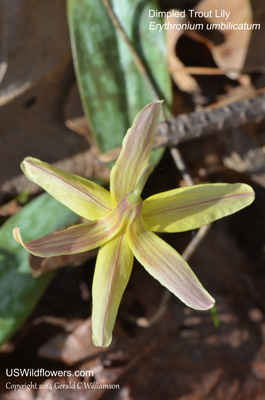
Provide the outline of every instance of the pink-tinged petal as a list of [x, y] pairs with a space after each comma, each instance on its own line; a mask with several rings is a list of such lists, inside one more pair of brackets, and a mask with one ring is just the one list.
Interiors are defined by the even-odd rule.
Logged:
[[114, 206], [108, 190], [93, 182], [83, 178], [67, 172], [65, 172], [49, 164], [34, 158], [28, 157], [22, 162], [21, 167], [26, 177], [35, 183], [40, 186], [52, 196], [77, 214], [89, 220], [95, 220], [102, 217], [110, 212]]
[[126, 236], [124, 233], [124, 228], [112, 240], [101, 246], [98, 254], [93, 281], [92, 294], [93, 303], [92, 314], [92, 322], [93, 342], [95, 346], [107, 347], [111, 342], [112, 338], [112, 332], [116, 318], [121, 299], [128, 282], [131, 273], [133, 262], [133, 254], [127, 242]]
[[129, 244], [136, 258], [150, 274], [188, 306], [196, 309], [203, 310], [210, 309], [214, 304], [214, 300], [204, 288], [185, 260], [169, 245], [146, 227], [140, 215], [140, 205], [134, 208], [134, 215], [128, 226], [127, 235]]
[[74, 226], [59, 232], [32, 241], [24, 242], [21, 237], [19, 227], [16, 227], [13, 231], [13, 235], [16, 241], [22, 245], [31, 253], [37, 256], [43, 257], [47, 257], [78, 253], [93, 249], [100, 246], [107, 241], [113, 238], [119, 231], [122, 227], [124, 222], [128, 216], [130, 211], [130, 205], [125, 197], [113, 211], [106, 216], [96, 221], [92, 221]]
[[125, 195], [134, 190], [135, 187], [141, 176], [143, 171], [149, 163], [152, 147], [153, 139], [158, 119], [162, 105], [162, 101], [156, 101], [147, 106], [137, 115], [131, 128], [127, 132], [122, 144], [122, 149], [118, 158], [114, 166], [111, 171], [110, 184], [110, 190], [112, 199], [117, 202]]
[[143, 201], [143, 217], [146, 224], [150, 230], [160, 232], [177, 232], [195, 229], [236, 212], [251, 204], [254, 200], [255, 195], [253, 189], [248, 185], [240, 183], [232, 184], [216, 183], [218, 184], [201, 184], [196, 186], [186, 187], [176, 189], [154, 195]]

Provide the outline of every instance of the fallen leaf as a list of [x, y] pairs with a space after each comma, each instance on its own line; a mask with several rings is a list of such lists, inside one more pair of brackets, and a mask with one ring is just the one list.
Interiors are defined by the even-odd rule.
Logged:
[[56, 71], [36, 86], [19, 98], [0, 108], [1, 129], [0, 144], [1, 148], [0, 167], [0, 202], [15, 196], [26, 189], [31, 193], [37, 193], [39, 188], [26, 179], [21, 172], [20, 165], [24, 157], [29, 155], [50, 163], [54, 164], [59, 168], [90, 178], [97, 177], [104, 182], [108, 181], [109, 169], [97, 160], [97, 153], [94, 148], [90, 148], [87, 139], [66, 128], [63, 117], [64, 102], [67, 97], [67, 93], [74, 80], [74, 73], [71, 60], [68, 60]]
[[[245, 62], [251, 35], [251, 30], [243, 29], [245, 30], [229, 29], [218, 30], [223, 36], [225, 42], [215, 45], [212, 49], [212, 55], [217, 65], [222, 69], [231, 71], [226, 72], [226, 75], [233, 79], [237, 78], [240, 74], [240, 72], [243, 68]], [[225, 0], [220, 1], [218, 0], [202, 0], [196, 7], [197, 11], [212, 12], [212, 17], [207, 18], [207, 23], [218, 24], [224, 23], [225, 24], [233, 23], [242, 24], [246, 23], [251, 24], [253, 20], [252, 10], [251, 5], [249, 0]], [[230, 13], [227, 19], [221, 16], [221, 11], [224, 10]]]
[[[189, 93], [198, 92], [200, 89], [195, 79], [187, 72], [185, 72], [185, 66], [178, 57], [176, 53], [176, 46], [179, 39], [186, 31], [179, 29], [169, 29], [166, 31], [167, 53], [169, 71], [171, 74], [172, 78], [180, 90], [184, 91]], [[183, 24], [187, 22], [187, 19], [180, 16], [178, 17], [172, 16], [164, 19], [164, 23], [173, 24]], [[177, 12], [179, 10], [172, 10]]]
[[43, 258], [32, 255], [30, 255], [29, 260], [31, 270], [34, 277], [38, 277], [45, 272], [52, 270], [61, 268], [67, 265], [73, 267], [82, 265], [86, 261], [91, 258], [96, 257], [98, 249], [93, 249], [93, 250], [77, 254], [59, 256], [47, 258]]
[[70, 334], [63, 334], [57, 335], [50, 340], [45, 344], [38, 350], [38, 355], [41, 357], [63, 362], [68, 365], [72, 365], [78, 362], [84, 361], [85, 359], [90, 357], [94, 357], [100, 353], [105, 352], [107, 349], [95, 347], [92, 342], [91, 324], [91, 320], [90, 318], [83, 322]]
[[15, 2], [5, 1], [1, 2], [0, 11], [0, 36], [1, 40], [0, 67], [0, 80], [1, 84], [0, 93], [0, 105], [5, 104], [23, 93], [45, 76], [60, 65], [67, 56], [70, 58], [70, 45], [66, 14], [66, 6], [64, 0], [58, 0], [55, 2], [43, 0], [19, 0]]
[[264, 146], [262, 146], [249, 134], [247, 130], [243, 131], [239, 129], [233, 129], [227, 138], [226, 135], [223, 139], [225, 146], [225, 150], [226, 152], [223, 159], [225, 166], [238, 172], [247, 174], [251, 179], [259, 184], [263, 187], [265, 187], [265, 150]]

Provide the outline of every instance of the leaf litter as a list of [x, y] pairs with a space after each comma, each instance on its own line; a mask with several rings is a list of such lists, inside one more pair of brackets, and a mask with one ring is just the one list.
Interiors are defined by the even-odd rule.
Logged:
[[[223, 140], [217, 137], [190, 141], [179, 146], [196, 182], [244, 180], [255, 185], [257, 201], [253, 207], [240, 216], [234, 216], [228, 221], [217, 222], [194, 255], [191, 262], [204, 285], [209, 286], [217, 301], [217, 313], [220, 324], [219, 328], [214, 327], [211, 314], [198, 312], [184, 308], [176, 298], [171, 299], [166, 312], [156, 324], [148, 328], [139, 328], [130, 316], [150, 318], [156, 310], [163, 295], [161, 287], [136, 265], [120, 311], [112, 345], [108, 350], [101, 351], [89, 343], [90, 315], [90, 291], [94, 261], [89, 259], [79, 266], [59, 270], [57, 277], [28, 321], [26, 330], [20, 339], [18, 334], [9, 344], [9, 352], [1, 352], [2, 363], [0, 382], [5, 382], [4, 368], [10, 368], [19, 359], [23, 360], [21, 365], [31, 367], [59, 368], [90, 369], [94, 371], [93, 381], [104, 383], [118, 383], [121, 389], [116, 391], [90, 391], [88, 399], [159, 399], [164, 398], [181, 400], [208, 399], [247, 400], [251, 398], [259, 400], [264, 398], [265, 369], [264, 276], [264, 180], [258, 182], [253, 176], [258, 160], [255, 156], [250, 166], [245, 160], [235, 143], [242, 147], [242, 136], [227, 131], [225, 150]], [[4, 400], [33, 399], [80, 399], [87, 395], [87, 391], [63, 391], [8, 392], [1, 388], [1, 395]], [[220, 94], [228, 96], [227, 86], [240, 85], [240, 80], [220, 76], [215, 78], [219, 84], [212, 89], [208, 81], [196, 78], [200, 88], [208, 103], [217, 102]], [[166, 153], [148, 190], [152, 190], [152, 185], [170, 188], [173, 181], [181, 182], [181, 178]], [[250, 137], [262, 159], [258, 165], [264, 168], [262, 153], [264, 145], [264, 126], [261, 122], [248, 132], [243, 127], [244, 135]], [[183, 100], [183, 94], [175, 89], [175, 102], [186, 110], [194, 110], [193, 95]], [[188, 234], [174, 236], [172, 243], [180, 252], [191, 238]], [[257, 69], [257, 59], [262, 59], [261, 41], [257, 41], [258, 50], [251, 50]], [[264, 77], [251, 75], [253, 88], [264, 86]], [[224, 161], [228, 154], [237, 154], [233, 164]], [[71, 264], [70, 260], [60, 261], [58, 265]], [[54, 384], [55, 379], [48, 379], [42, 383]], [[81, 295], [84, 284], [89, 295]], [[44, 314], [48, 318], [36, 323]], [[253, 144], [245, 144], [248, 152]], [[199, 66], [200, 54], [195, 52]], [[197, 6], [205, 7], [206, 1]], [[68, 381], [58, 379], [62, 384]], [[242, 60], [237, 68], [242, 68]], [[247, 53], [246, 59], [251, 62]], [[83, 148], [83, 143], [77, 153]]]

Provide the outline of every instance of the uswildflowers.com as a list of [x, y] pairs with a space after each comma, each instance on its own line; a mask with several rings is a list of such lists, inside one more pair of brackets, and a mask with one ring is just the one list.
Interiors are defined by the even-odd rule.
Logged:
[[77, 370], [73, 371], [67, 370], [47, 370], [43, 368], [36, 369], [28, 368], [29, 369], [23, 368], [24, 369], [18, 368], [12, 368], [8, 369], [7, 367], [6, 372], [6, 376], [9, 377], [93, 377], [94, 375], [92, 370]]

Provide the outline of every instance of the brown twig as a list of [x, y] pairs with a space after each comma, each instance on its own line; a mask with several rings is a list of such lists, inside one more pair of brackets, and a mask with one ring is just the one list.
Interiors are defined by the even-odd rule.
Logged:
[[190, 186], [194, 185], [194, 181], [190, 174], [187, 166], [180, 152], [177, 148], [178, 147], [174, 147], [169, 150], [174, 161], [176, 166], [181, 173], [183, 178], [187, 184], [189, 186]]
[[[265, 118], [265, 94], [264, 93], [251, 98], [238, 101], [224, 106], [212, 108], [207, 108], [198, 112], [192, 112], [188, 114], [181, 114], [164, 122], [159, 123], [154, 141], [153, 148], [164, 146], [171, 147], [183, 142], [209, 135], [214, 134], [219, 134], [228, 129], [235, 128], [254, 122], [257, 123]], [[102, 154], [99, 158], [103, 162], [109, 162], [114, 160], [113, 157], [119, 154], [119, 147], [110, 152]]]
[[261, 95], [248, 99], [246, 99], [223, 106], [223, 107], [207, 108], [202, 111], [197, 112], [193, 112], [189, 114], [182, 114], [164, 123], [159, 124], [157, 135], [161, 136], [160, 145], [169, 146], [176, 145], [180, 142], [187, 141], [196, 138], [215, 133], [219, 133], [224, 130], [241, 126], [251, 122], [259, 122], [265, 118], [265, 94], [259, 94]]
[[176, 67], [171, 70], [173, 71], [181, 74], [183, 73], [187, 73], [191, 75], [224, 75], [233, 73], [236, 74], [243, 74], [260, 73], [265, 71], [265, 67], [261, 66], [253, 66], [255, 67], [241, 69], [235, 68], [206, 67], [198, 66], [185, 66], [181, 67]]
[[186, 261], [190, 260], [190, 259], [200, 244], [207, 234], [210, 228], [211, 228], [211, 224], [207, 224], [209, 225], [205, 225], [200, 228], [194, 237], [189, 243], [184, 250], [182, 254], [182, 256]]

